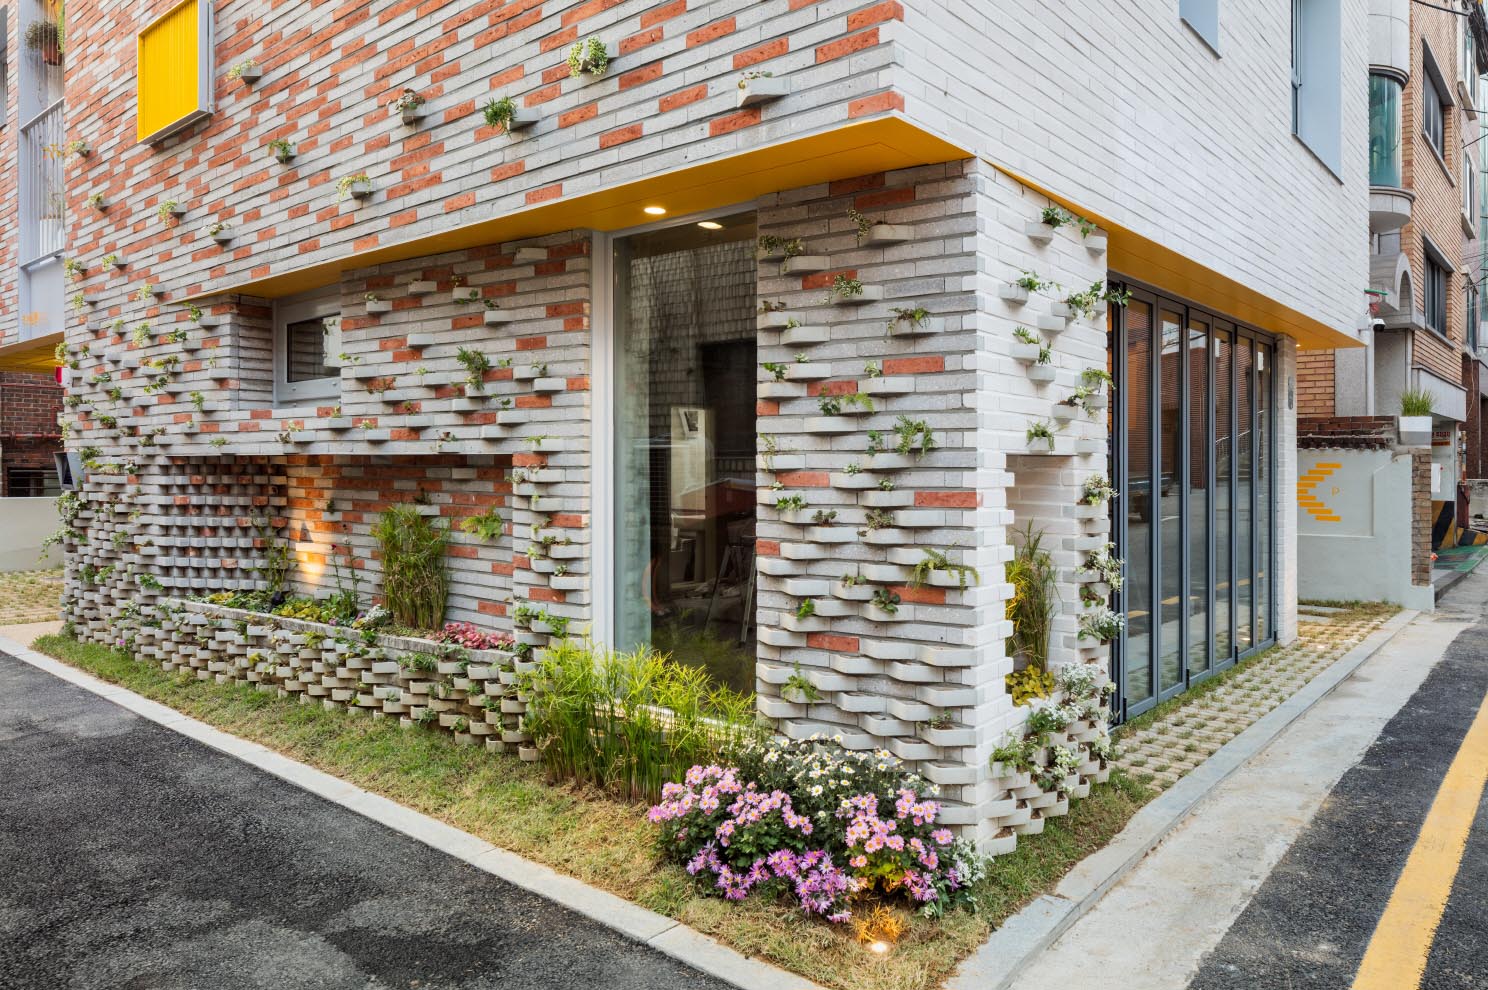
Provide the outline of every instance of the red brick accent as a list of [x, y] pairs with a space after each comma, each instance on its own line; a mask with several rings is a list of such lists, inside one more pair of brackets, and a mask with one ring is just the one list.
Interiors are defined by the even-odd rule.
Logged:
[[688, 33], [686, 37], [686, 45], [690, 48], [699, 46], [734, 32], [736, 28], [735, 18], [729, 17]]
[[893, 20], [903, 21], [904, 17], [903, 7], [895, 0], [886, 0], [875, 5], [848, 15], [847, 26], [848, 31], [857, 31], [877, 23]]
[[710, 122], [709, 127], [710, 136], [718, 136], [751, 126], [759, 123], [762, 117], [760, 107], [750, 107], [735, 113], [716, 118]]
[[592, 102], [567, 111], [559, 116], [558, 124], [559, 128], [567, 128], [596, 117], [598, 112], [597, 102]]
[[640, 122], [606, 132], [599, 136], [599, 147], [603, 149], [629, 142], [643, 136], [643, 126]]
[[806, 644], [809, 648], [847, 654], [857, 653], [859, 649], [859, 641], [857, 637], [824, 633], [809, 633], [806, 638]]
[[687, 9], [687, 0], [674, 0], [672, 2], [653, 7], [641, 15], [640, 24], [641, 28], [648, 28], [685, 13]]
[[944, 605], [946, 596], [945, 589], [925, 586], [917, 588], [913, 588], [906, 586], [895, 586], [890, 590], [899, 595], [902, 602], [917, 604]]
[[733, 69], [741, 70], [765, 61], [789, 53], [789, 40], [785, 38], [778, 38], [752, 48], [735, 54], [733, 58]]
[[856, 279], [858, 275], [858, 269], [841, 269], [832, 271], [810, 274], [802, 277], [801, 286], [803, 290], [830, 288], [834, 283], [836, 277], [840, 275], [850, 279]]
[[660, 60], [642, 67], [620, 75], [618, 79], [618, 86], [621, 91], [660, 78], [663, 72], [663, 64]]
[[626, 55], [645, 47], [663, 40], [663, 30], [659, 27], [646, 30], [622, 39], [619, 45], [619, 54]]
[[777, 479], [786, 488], [798, 487], [803, 488], [826, 488], [830, 486], [830, 480], [828, 472], [818, 472], [799, 471], [781, 473]]
[[848, 36], [816, 48], [815, 53], [815, 60], [818, 64], [851, 54], [869, 47], [879, 44], [878, 29], [874, 28], [858, 34]]
[[658, 112], [666, 112], [684, 106], [705, 98], [708, 94], [708, 88], [706, 84], [699, 85], [661, 97], [658, 101]]
[[903, 97], [894, 91], [887, 91], [879, 94], [850, 101], [848, 107], [848, 117], [851, 119], [871, 114], [895, 110], [903, 111], [905, 105]]
[[925, 356], [925, 357], [891, 359], [884, 359], [882, 366], [882, 370], [885, 375], [934, 373], [943, 371], [945, 366], [944, 356]]
[[955, 508], [974, 509], [980, 505], [980, 493], [973, 491], [917, 491], [915, 495], [914, 503], [916, 507], [937, 508]]
[[562, 183], [557, 183], [529, 191], [524, 198], [529, 205], [556, 199], [562, 196]]

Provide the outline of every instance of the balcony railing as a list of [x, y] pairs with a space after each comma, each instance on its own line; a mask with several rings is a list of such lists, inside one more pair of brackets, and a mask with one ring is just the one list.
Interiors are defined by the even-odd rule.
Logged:
[[21, 166], [21, 254], [23, 265], [59, 255], [65, 247], [66, 202], [63, 151], [65, 140], [62, 101], [58, 100], [22, 126], [20, 138]]

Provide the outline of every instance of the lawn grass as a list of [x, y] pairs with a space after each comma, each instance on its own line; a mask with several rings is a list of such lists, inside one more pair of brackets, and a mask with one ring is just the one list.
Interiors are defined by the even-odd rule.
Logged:
[[977, 890], [979, 913], [958, 912], [936, 922], [915, 916], [895, 949], [880, 957], [857, 945], [849, 927], [810, 921], [789, 905], [755, 898], [736, 904], [702, 894], [681, 868], [659, 861], [644, 808], [590, 789], [548, 783], [538, 767], [476, 748], [456, 746], [449, 735], [426, 730], [404, 730], [391, 723], [279, 698], [245, 684], [218, 685], [183, 672], [171, 673], [106, 648], [58, 635], [37, 638], [34, 649], [238, 736], [258, 743], [687, 924], [749, 955], [760, 957], [825, 986], [853, 990], [925, 990], [940, 985], [958, 961], [982, 942], [993, 927], [1054, 884], [1078, 861], [1107, 843], [1151, 796], [1143, 786], [1113, 770], [1111, 780], [1072, 805], [1069, 816], [1050, 820], [1042, 835], [1021, 839], [1016, 853], [993, 860], [987, 881]]
[[57, 618], [60, 608], [59, 604], [63, 591], [63, 575], [60, 569], [0, 573], [0, 625], [49, 621]]

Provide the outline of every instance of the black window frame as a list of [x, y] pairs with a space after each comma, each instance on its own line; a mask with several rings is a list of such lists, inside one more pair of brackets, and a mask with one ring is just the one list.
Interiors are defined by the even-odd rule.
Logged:
[[1447, 296], [1450, 290], [1450, 270], [1429, 247], [1424, 254], [1423, 293], [1423, 306], [1422, 319], [1424, 327], [1447, 339]]

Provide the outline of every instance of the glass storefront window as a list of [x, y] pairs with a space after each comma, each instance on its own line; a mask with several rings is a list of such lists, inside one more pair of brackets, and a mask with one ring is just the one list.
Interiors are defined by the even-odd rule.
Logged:
[[1402, 84], [1393, 77], [1371, 74], [1369, 83], [1370, 113], [1369, 147], [1370, 181], [1371, 185], [1401, 187], [1402, 135]]
[[1126, 408], [1126, 484], [1120, 489], [1124, 494], [1126, 546], [1125, 559], [1126, 568], [1122, 596], [1126, 617], [1124, 696], [1130, 705], [1155, 697], [1151, 663], [1153, 595], [1151, 577], [1151, 534], [1157, 499], [1152, 470], [1153, 449], [1151, 400], [1152, 308], [1147, 302], [1133, 299], [1125, 309], [1125, 369], [1123, 391]]
[[755, 689], [754, 581], [756, 414], [756, 231], [753, 213], [715, 218], [716, 230], [688, 224], [629, 236], [615, 241], [616, 646], [624, 650], [648, 645], [679, 660], [705, 669], [719, 682], [746, 693]]
[[1120, 704], [1126, 717], [1135, 715], [1265, 644], [1272, 635], [1274, 484], [1273, 346], [1260, 333], [1228, 323], [1198, 308], [1137, 288], [1113, 335], [1122, 404], [1115, 483], [1124, 504], [1118, 532], [1119, 551], [1126, 561], [1126, 584], [1120, 597], [1128, 625], [1117, 652]]

